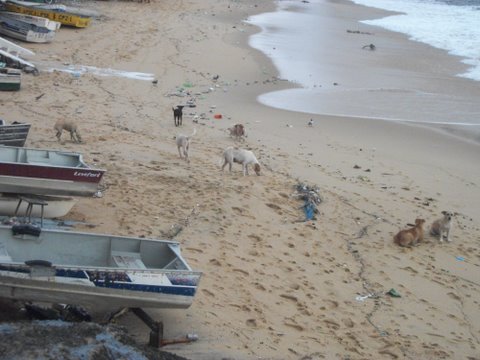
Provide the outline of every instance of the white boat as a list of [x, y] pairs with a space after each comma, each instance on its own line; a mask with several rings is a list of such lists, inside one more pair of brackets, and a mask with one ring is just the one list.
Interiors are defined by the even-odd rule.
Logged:
[[0, 13], [3, 17], [7, 17], [12, 19], [21, 21], [35, 25], [39, 27], [43, 27], [49, 30], [54, 31], [58, 30], [61, 26], [62, 23], [51, 20], [47, 18], [36, 16], [12, 12], [2, 12]]
[[177, 242], [162, 240], [104, 235], [35, 228], [30, 225], [20, 225], [8, 226], [0, 225], [0, 297], [18, 300], [68, 304], [98, 309], [103, 308], [187, 308], [192, 304], [201, 276], [201, 272], [193, 271], [181, 255], [180, 246]]
[[8, 146], [0, 146], [0, 189], [3, 193], [32, 194], [58, 196], [93, 196], [99, 189], [99, 184], [106, 170], [95, 169], [87, 165], [83, 160], [82, 154], [73, 152], [45, 149], [37, 149]]
[[3, 16], [0, 12], [0, 33], [9, 37], [27, 42], [40, 43], [47, 43], [53, 41], [56, 33], [44, 27], [40, 27], [36, 25], [22, 21], [14, 19], [7, 16]]
[[33, 69], [37, 69], [35, 65], [23, 59], [22, 57], [35, 55], [32, 51], [31, 51], [15, 44], [1, 37], [0, 38], [0, 54], [11, 61], [18, 63], [25, 67], [29, 67]]
[[21, 57], [30, 57], [35, 55], [36, 54], [32, 51], [16, 44], [12, 42], [1, 37], [0, 38], [0, 50], [1, 50], [14, 56]]
[[[43, 218], [56, 218], [64, 216], [69, 213], [72, 208], [78, 201], [78, 199], [71, 197], [60, 197], [36, 195], [28, 195], [28, 198], [40, 201], [46, 204], [44, 207]], [[5, 193], [0, 193], [0, 215], [13, 217], [14, 215], [23, 216], [27, 214], [28, 201], [19, 202], [23, 197], [22, 195]], [[39, 206], [32, 206], [30, 216], [39, 218], [43, 215]]]

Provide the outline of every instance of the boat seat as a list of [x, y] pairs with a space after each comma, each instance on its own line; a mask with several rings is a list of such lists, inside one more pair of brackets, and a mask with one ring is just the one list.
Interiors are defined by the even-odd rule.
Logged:
[[140, 253], [116, 251], [111, 251], [111, 259], [114, 265], [120, 268], [145, 269], [147, 268], [141, 259]]

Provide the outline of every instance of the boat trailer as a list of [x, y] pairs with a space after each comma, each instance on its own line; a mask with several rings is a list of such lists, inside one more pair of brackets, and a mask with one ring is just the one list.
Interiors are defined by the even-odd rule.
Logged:
[[113, 314], [109, 318], [108, 322], [112, 321], [116, 318], [124, 314], [125, 312], [130, 311], [135, 315], [146, 325], [150, 328], [149, 345], [156, 348], [159, 348], [167, 345], [183, 343], [188, 343], [193, 342], [198, 340], [198, 336], [195, 334], [187, 334], [185, 337], [176, 339], [164, 339], [163, 336], [164, 330], [164, 326], [162, 321], [156, 321], [141, 308], [124, 308]]

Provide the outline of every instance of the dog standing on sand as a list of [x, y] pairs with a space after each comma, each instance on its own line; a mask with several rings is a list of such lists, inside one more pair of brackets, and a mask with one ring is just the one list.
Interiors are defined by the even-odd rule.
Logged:
[[181, 126], [183, 121], [183, 110], [184, 106], [180, 105], [175, 106], [177, 107], [172, 107], [174, 118], [174, 122], [176, 127]]
[[415, 221], [415, 226], [409, 229], [402, 230], [394, 236], [394, 243], [400, 246], [412, 246], [419, 243], [419, 242], [423, 241], [424, 233], [423, 226], [426, 220], [417, 218]]
[[81, 143], [82, 141], [81, 137], [78, 131], [76, 123], [72, 120], [68, 120], [60, 119], [55, 123], [54, 128], [56, 131], [56, 136], [59, 142], [60, 140], [61, 142], [61, 137], [63, 130], [68, 131], [70, 134], [71, 140], [77, 143]]
[[452, 219], [454, 215], [452, 212], [446, 211], [442, 211], [443, 217], [433, 222], [430, 228], [430, 234], [434, 236], [439, 236], [439, 241], [443, 243], [443, 239], [445, 235], [446, 237], [446, 241], [451, 242], [449, 235], [450, 234]]
[[176, 143], [180, 158], [182, 158], [189, 163], [190, 162], [189, 157], [189, 151], [190, 141], [192, 137], [196, 134], [196, 129], [195, 127], [192, 134], [188, 136], [183, 134], [178, 134], [176, 137]]
[[229, 165], [229, 170], [231, 173], [233, 162], [238, 163], [242, 165], [243, 169], [243, 174], [244, 176], [248, 175], [248, 165], [251, 164], [255, 172], [259, 177], [260, 173], [260, 166], [258, 161], [253, 152], [245, 149], [241, 149], [232, 147], [227, 147], [223, 154], [223, 159], [222, 172], [227, 164]]

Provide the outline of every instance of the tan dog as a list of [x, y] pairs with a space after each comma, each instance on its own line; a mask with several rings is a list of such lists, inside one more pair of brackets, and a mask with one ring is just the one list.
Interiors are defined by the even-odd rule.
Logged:
[[430, 228], [430, 234], [434, 236], [439, 236], [439, 241], [442, 242], [445, 235], [446, 235], [446, 239], [449, 243], [451, 241], [449, 236], [451, 228], [451, 222], [454, 215], [452, 212], [444, 211], [442, 211], [443, 217], [433, 222]]
[[189, 136], [182, 134], [178, 134], [176, 137], [176, 143], [180, 158], [184, 158], [186, 162], [190, 162], [189, 157], [189, 148], [191, 137], [193, 137], [196, 133], [196, 128], [194, 128], [193, 133]]
[[56, 136], [59, 142], [60, 140], [61, 142], [61, 137], [63, 130], [68, 131], [70, 134], [71, 140], [77, 143], [83, 142], [82, 141], [81, 137], [78, 131], [76, 123], [72, 120], [68, 120], [60, 119], [55, 123], [54, 128], [56, 131]]
[[400, 246], [412, 246], [422, 241], [423, 241], [424, 233], [423, 226], [426, 220], [417, 218], [415, 221], [415, 226], [409, 229], [402, 230], [394, 236], [394, 243]]
[[225, 149], [223, 156], [222, 172], [227, 164], [229, 165], [229, 170], [231, 173], [233, 162], [237, 163], [242, 164], [243, 170], [243, 174], [244, 176], [248, 175], [248, 165], [252, 164], [255, 172], [259, 177], [260, 173], [260, 166], [258, 161], [252, 151], [231, 147]]
[[242, 139], [245, 135], [245, 130], [244, 125], [240, 124], [235, 124], [234, 126], [228, 129], [230, 132], [230, 136], [235, 138], [236, 139]]

